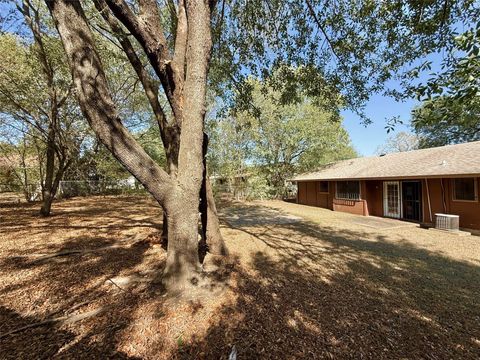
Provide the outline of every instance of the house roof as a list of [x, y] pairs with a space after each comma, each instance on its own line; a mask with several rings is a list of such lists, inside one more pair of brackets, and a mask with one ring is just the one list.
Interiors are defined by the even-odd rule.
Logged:
[[371, 179], [416, 178], [451, 176], [468, 176], [480, 174], [480, 141], [467, 143], [395, 153], [380, 156], [349, 159], [326, 165], [317, 171], [301, 174], [293, 178], [292, 181], [324, 180]]

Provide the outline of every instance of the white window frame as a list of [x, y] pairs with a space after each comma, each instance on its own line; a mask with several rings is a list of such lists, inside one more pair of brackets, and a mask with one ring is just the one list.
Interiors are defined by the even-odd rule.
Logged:
[[[402, 182], [400, 181], [383, 181], [383, 210], [384, 208], [383, 215], [386, 217], [397, 219], [399, 219], [403, 218], [403, 197]], [[388, 212], [388, 185], [397, 185], [398, 193], [398, 207], [399, 205], [398, 213], [396, 216], [392, 215]]]

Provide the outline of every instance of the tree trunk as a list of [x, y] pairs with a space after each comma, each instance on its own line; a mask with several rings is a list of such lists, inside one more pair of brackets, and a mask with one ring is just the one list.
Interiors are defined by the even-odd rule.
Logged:
[[202, 241], [199, 246], [199, 250], [201, 261], [205, 255], [204, 251], [207, 251], [214, 255], [227, 255], [227, 250], [222, 236], [220, 232], [220, 226], [210, 181], [209, 180], [206, 161], [206, 157], [208, 148], [208, 135], [204, 133], [203, 152], [203, 157], [204, 167], [201, 191], [200, 194], [200, 206], [199, 210], [201, 215], [201, 229]]
[[[168, 220], [168, 231], [169, 239], [166, 266], [164, 272], [164, 281], [168, 290], [183, 290], [199, 282], [198, 274], [201, 268], [198, 257], [198, 210], [203, 168], [202, 157], [203, 129], [203, 121], [205, 110], [206, 88], [209, 56], [211, 48], [210, 13], [208, 5], [200, 0], [187, 2], [188, 22], [188, 49], [186, 53], [186, 65], [185, 86], [176, 88], [183, 91], [181, 99], [175, 98], [175, 104], [182, 104], [182, 127], [178, 160], [178, 174], [176, 178], [171, 177], [154, 161], [148, 155], [123, 125], [111, 95], [100, 58], [94, 44], [93, 37], [80, 2], [65, 0], [45, 0], [53, 17], [66, 52], [76, 90], [77, 98], [83, 114], [100, 140], [126, 169], [139, 180], [165, 210]], [[130, 11], [129, 16], [134, 17], [134, 13]], [[135, 22], [139, 26], [145, 23]]]
[[201, 270], [198, 253], [198, 205], [186, 194], [179, 188], [177, 194], [174, 195], [171, 202], [166, 204], [167, 215], [168, 235], [167, 260], [163, 275], [163, 281], [165, 285], [170, 291], [181, 292], [189, 287], [194, 286], [198, 283]]
[[[179, 141], [179, 137], [177, 133], [173, 134], [173, 132], [167, 132], [167, 135], [165, 137], [164, 144], [167, 161], [167, 171], [170, 176], [175, 178], [177, 176], [178, 166]], [[162, 231], [161, 235], [161, 239], [163, 246], [168, 245], [168, 217], [165, 209], [163, 209]]]
[[[179, 136], [181, 132], [181, 119], [178, 118], [179, 114], [176, 110], [174, 121], [169, 123], [165, 114], [158, 100], [158, 91], [148, 73], [144, 68], [131, 43], [124, 31], [109, 11], [107, 3], [103, 0], [94, 0], [95, 6], [109, 25], [115, 35], [120, 43], [132, 66], [136, 72], [142, 84], [158, 124], [167, 159], [167, 171], [171, 177], [176, 178], [178, 169], [179, 143]], [[217, 249], [224, 248], [223, 241], [220, 234], [218, 218], [217, 218], [213, 196], [209, 199], [209, 206], [215, 210], [209, 210], [207, 215], [207, 209], [206, 196], [201, 196], [201, 205], [199, 211], [203, 214], [202, 218], [205, 223], [202, 227], [202, 242], [199, 247], [200, 258], [203, 258], [202, 253], [206, 249], [207, 233], [216, 235], [209, 235], [212, 249]], [[176, 52], [173, 63], [182, 63], [185, 56], [187, 29], [187, 20], [183, 1], [179, 1], [178, 12], [177, 16], [179, 20], [177, 24], [179, 31], [176, 38], [176, 48], [182, 49]], [[168, 217], [164, 208], [163, 213], [162, 230], [161, 237], [163, 246], [168, 244]], [[184, 78], [183, 64], [180, 66], [174, 66], [178, 73], [178, 78]], [[205, 195], [205, 182], [203, 182], [202, 188]], [[204, 173], [204, 181], [207, 180]], [[221, 253], [226, 252], [222, 250]]]
[[42, 191], [42, 205], [39, 213], [43, 216], [49, 216], [51, 212], [51, 207], [53, 200], [54, 195], [51, 191], [53, 186], [55, 167], [55, 147], [54, 149], [55, 136], [54, 132], [53, 125], [51, 125], [49, 131], [48, 136], [46, 156], [46, 161], [45, 178], [44, 185]]
[[214, 255], [228, 255], [228, 251], [223, 238], [220, 232], [220, 225], [212, 189], [211, 184], [207, 176], [206, 179], [206, 188], [207, 210], [207, 220], [206, 237], [206, 241], [208, 248], [208, 252]]

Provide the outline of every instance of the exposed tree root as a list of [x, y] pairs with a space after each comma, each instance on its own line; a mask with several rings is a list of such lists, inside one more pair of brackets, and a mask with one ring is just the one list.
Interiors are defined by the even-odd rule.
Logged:
[[108, 281], [114, 285], [116, 287], [122, 291], [127, 291], [124, 288], [120, 287], [117, 283], [112, 280], [113, 279], [108, 278], [107, 281]]
[[56, 318], [52, 318], [39, 322], [27, 325], [13, 330], [3, 334], [0, 334], [0, 339], [4, 338], [8, 336], [28, 329], [47, 325], [59, 322], [65, 319], [67, 317], [58, 317]]
[[[24, 257], [39, 256], [39, 257], [31, 261], [30, 264], [33, 264], [41, 262], [47, 261], [54, 258], [72, 255], [82, 255], [112, 249], [123, 248], [127, 246], [124, 244], [116, 244], [94, 249], [74, 250], [67, 250], [58, 252], [51, 254], [31, 254]], [[131, 246], [141, 241], [129, 243], [127, 243]]]
[[[0, 339], [1, 339], [19, 332], [33, 328], [59, 323], [64, 324], [70, 324], [92, 317], [97, 315], [105, 311], [107, 309], [104, 307], [100, 307], [83, 313], [52, 318], [47, 319], [40, 322], [35, 323], [26, 325], [3, 334], [0, 334]], [[77, 308], [82, 305], [80, 303], [73, 308]]]

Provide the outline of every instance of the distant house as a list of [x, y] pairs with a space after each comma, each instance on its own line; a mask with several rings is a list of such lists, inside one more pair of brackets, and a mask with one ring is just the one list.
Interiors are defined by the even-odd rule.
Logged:
[[239, 174], [229, 176], [219, 175], [213, 175], [209, 177], [211, 183], [215, 190], [221, 193], [229, 193], [233, 195], [237, 199], [245, 199], [247, 195], [248, 191], [248, 180], [251, 176], [251, 173], [244, 172]]
[[460, 227], [480, 230], [480, 203], [478, 193], [480, 174], [480, 141], [475, 142], [397, 153], [374, 157], [359, 158], [341, 161], [328, 165], [317, 171], [299, 175], [292, 179], [298, 186], [297, 203], [363, 215], [370, 215], [402, 219], [424, 223], [434, 223], [436, 213], [443, 213], [459, 215]]

